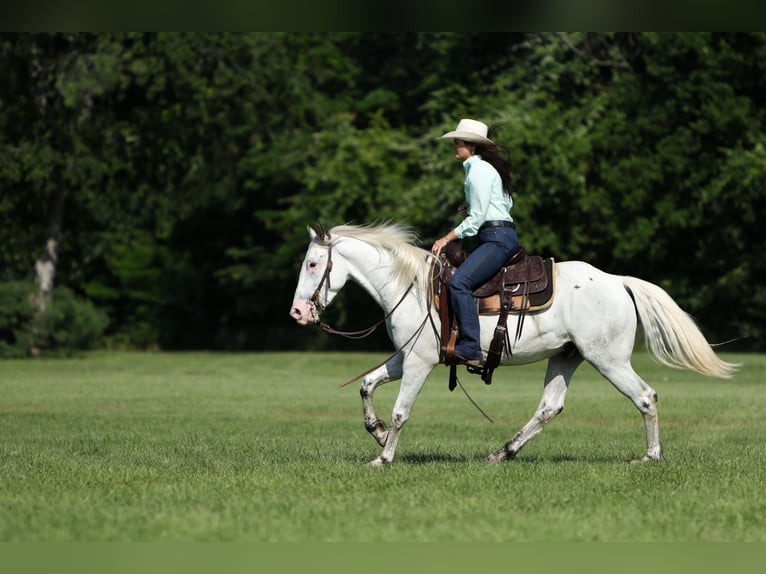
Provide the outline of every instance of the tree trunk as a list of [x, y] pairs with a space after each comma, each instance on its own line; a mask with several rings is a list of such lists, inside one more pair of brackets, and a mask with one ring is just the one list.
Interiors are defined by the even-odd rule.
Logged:
[[39, 285], [39, 293], [37, 297], [37, 305], [40, 312], [44, 312], [53, 295], [55, 273], [58, 256], [58, 252], [66, 193], [61, 190], [54, 195], [51, 201], [50, 222], [51, 236], [47, 239], [46, 244], [40, 256], [35, 262], [36, 281]]

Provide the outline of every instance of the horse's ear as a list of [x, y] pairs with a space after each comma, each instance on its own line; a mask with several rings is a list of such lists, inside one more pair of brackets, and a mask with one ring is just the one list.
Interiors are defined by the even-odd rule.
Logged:
[[319, 239], [320, 241], [324, 241], [326, 238], [326, 234], [321, 224], [317, 222], [314, 229], [316, 235]]
[[308, 225], [307, 224], [307, 229], [310, 235], [310, 237], [312, 241], [316, 238], [317, 234], [315, 230], [315, 229]]

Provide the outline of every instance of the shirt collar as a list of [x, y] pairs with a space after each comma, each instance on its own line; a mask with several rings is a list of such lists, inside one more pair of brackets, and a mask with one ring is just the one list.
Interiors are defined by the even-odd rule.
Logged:
[[481, 155], [477, 154], [470, 157], [463, 162], [464, 169], [466, 174], [469, 172], [471, 165], [479, 161], [481, 161]]

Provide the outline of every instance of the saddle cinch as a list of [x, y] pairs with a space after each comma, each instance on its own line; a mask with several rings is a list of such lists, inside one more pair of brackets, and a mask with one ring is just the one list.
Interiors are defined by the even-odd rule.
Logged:
[[[552, 302], [554, 293], [554, 259], [527, 255], [523, 247], [519, 247], [495, 276], [473, 292], [480, 315], [498, 315], [498, 320], [490, 347], [483, 367], [467, 366], [468, 371], [474, 374], [480, 374], [485, 384], [491, 384], [493, 370], [499, 365], [504, 349], [511, 356], [512, 346], [507, 329], [507, 318], [509, 313], [518, 314], [518, 319], [514, 342], [520, 338], [526, 313], [546, 310]], [[439, 278], [435, 285], [435, 298], [441, 321], [442, 341], [440, 361], [450, 367], [449, 390], [454, 390], [457, 381], [456, 367], [459, 363], [454, 353], [455, 344], [459, 336], [459, 331], [456, 318], [449, 302], [448, 289], [455, 271], [469, 255], [460, 242], [454, 241], [448, 244], [441, 256], [442, 267]]]

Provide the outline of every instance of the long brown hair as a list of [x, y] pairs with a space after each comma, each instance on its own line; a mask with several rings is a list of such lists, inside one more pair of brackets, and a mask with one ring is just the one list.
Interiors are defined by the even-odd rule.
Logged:
[[[475, 143], [475, 153], [481, 155], [482, 159], [494, 167], [500, 176], [503, 188], [510, 198], [512, 197], [513, 185], [512, 181], [513, 177], [511, 168], [510, 155], [509, 149], [505, 146], [495, 142], [494, 145], [482, 143]], [[494, 134], [502, 124], [495, 124], [488, 130], [488, 136], [491, 140]]]

